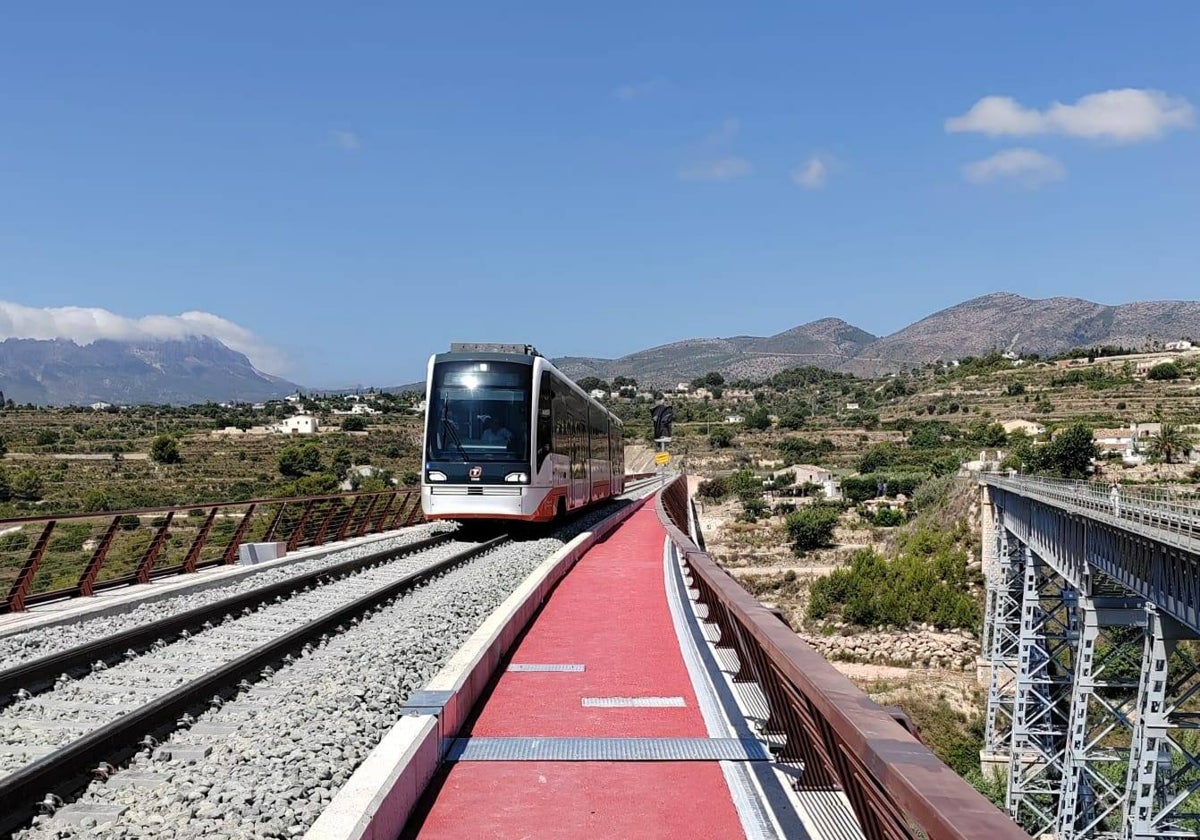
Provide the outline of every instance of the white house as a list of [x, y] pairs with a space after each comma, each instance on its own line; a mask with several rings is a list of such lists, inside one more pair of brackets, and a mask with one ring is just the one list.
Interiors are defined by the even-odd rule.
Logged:
[[302, 398], [299, 393], [294, 393], [285, 397], [285, 401], [291, 404], [295, 405], [300, 403]]
[[675, 390], [678, 393], [688, 393], [691, 389], [690, 383], [677, 383]]
[[739, 424], [744, 422], [744, 417], [739, 414], [727, 414], [724, 423], [729, 424]]
[[300, 414], [286, 419], [274, 427], [279, 432], [285, 434], [315, 434], [319, 428], [319, 424], [317, 418], [311, 415]]
[[1174, 363], [1176, 360], [1172, 357], [1158, 357], [1137, 361], [1135, 368], [1135, 375], [1144, 376], [1153, 368], [1161, 364]]
[[106, 402], [98, 402], [90, 404], [90, 408], [95, 411], [100, 411], [105, 410], [112, 407], [112, 405]]
[[379, 410], [372, 407], [368, 404], [364, 402], [355, 402], [351, 407], [350, 414], [355, 415], [376, 415], [381, 413]]
[[1187, 340], [1180, 340], [1178, 341], [1170, 342], [1165, 345], [1165, 349], [1169, 351], [1184, 351], [1193, 349], [1193, 345], [1191, 341]]
[[607, 392], [604, 389], [597, 388], [590, 391], [590, 395], [593, 399], [602, 400], [607, 396]]
[[1032, 437], [1035, 437], [1044, 433], [1046, 428], [1042, 425], [1032, 421], [1017, 419], [1013, 420], [1003, 421], [1001, 424], [1007, 434], [1012, 434], [1013, 432], [1020, 431]]
[[857, 402], [846, 402], [846, 411], [855, 411], [859, 410], [860, 406]]

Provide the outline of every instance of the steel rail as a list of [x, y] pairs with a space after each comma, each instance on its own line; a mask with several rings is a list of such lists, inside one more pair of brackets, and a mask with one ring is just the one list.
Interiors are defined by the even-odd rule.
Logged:
[[21, 689], [33, 691], [64, 673], [91, 667], [95, 662], [120, 656], [130, 649], [144, 648], [158, 640], [176, 637], [181, 633], [232, 613], [257, 606], [278, 596], [290, 594], [311, 584], [349, 574], [366, 567], [424, 551], [453, 539], [453, 533], [446, 533], [311, 571], [267, 585], [72, 648], [43, 656], [4, 670], [0, 672], [0, 709], [10, 703], [15, 692]]
[[213, 694], [227, 690], [241, 679], [259, 671], [292, 650], [406, 591], [411, 590], [438, 574], [505, 544], [511, 538], [502, 535], [407, 575], [326, 614], [233, 660], [91, 732], [52, 754], [44, 757], [0, 779], [0, 832], [9, 832], [26, 823], [36, 814], [40, 798], [50, 791], [61, 796], [82, 785], [90, 768], [104, 759], [114, 764], [132, 752], [139, 737], [173, 726], [180, 714], [209, 702]]
[[656, 505], [660, 521], [691, 573], [701, 603], [709, 609], [707, 619], [721, 630], [717, 646], [734, 650], [739, 660], [738, 678], [758, 682], [769, 705], [768, 729], [787, 736], [779, 760], [804, 765], [796, 785], [799, 790], [840, 790], [848, 799], [868, 840], [1029, 840], [1029, 835], [942, 762], [931, 751], [748, 592], [690, 538], [686, 476], [679, 475], [658, 494]]

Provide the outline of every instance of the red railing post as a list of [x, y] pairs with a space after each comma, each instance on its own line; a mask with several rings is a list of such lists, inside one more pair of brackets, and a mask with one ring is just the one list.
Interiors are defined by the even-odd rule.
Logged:
[[231, 565], [237, 561], [240, 546], [247, 530], [252, 520], [252, 516], [256, 508], [256, 504], [251, 503], [248, 508], [237, 528], [228, 545], [223, 556], [222, 561], [223, 565]]
[[287, 501], [281, 503], [266, 532], [263, 539], [264, 542], [270, 542], [274, 541], [276, 533], [281, 524], [285, 510], [287, 506]]
[[408, 526], [416, 524], [422, 520], [424, 516], [421, 501], [420, 491], [413, 492], [414, 498], [414, 504], [404, 524]]
[[219, 508], [218, 506], [214, 506], [190, 547], [183, 563], [183, 573], [191, 573], [195, 572], [200, 555], [206, 542]]
[[406, 508], [412, 498], [412, 492], [408, 491], [401, 503], [394, 517], [389, 524], [387, 528], [381, 528], [381, 530], [394, 530], [400, 527], [406, 514]]
[[344, 510], [339, 499], [331, 499], [329, 502], [329, 508], [319, 527], [314, 541], [314, 545], [319, 546], [324, 544], [324, 539], [328, 528], [333, 518], [339, 510]]
[[8, 609], [13, 612], [23, 611], [25, 607], [25, 601], [31, 590], [32, 584], [44, 555], [56, 523], [55, 520], [49, 520], [46, 524], [37, 542], [36, 542], [11, 589], [7, 598]]
[[[338, 528], [334, 538], [336, 542], [343, 540], [361, 503], [363, 496], [356, 497], [350, 509], [347, 513], [344, 519]], [[373, 507], [374, 499], [371, 503]]]
[[147, 549], [136, 570], [136, 579], [138, 583], [146, 583], [150, 581], [152, 568], [165, 543], [167, 534], [175, 512], [169, 510], [154, 537], [151, 544]]
[[305, 527], [316, 503], [316, 499], [310, 499], [287, 541], [287, 551], [295, 551], [299, 546], [302, 540]]
[[[355, 537], [362, 537], [368, 532], [377, 518], [374, 512], [382, 497], [380, 496], [375, 496], [372, 501], [366, 512], [359, 523], [355, 533]], [[389, 496], [389, 504], [392, 497]]]
[[121, 521], [121, 515], [116, 515], [112, 520], [79, 579], [77, 586], [79, 594], [83, 596], [90, 596], [94, 594], [94, 585], [99, 572], [106, 558]]

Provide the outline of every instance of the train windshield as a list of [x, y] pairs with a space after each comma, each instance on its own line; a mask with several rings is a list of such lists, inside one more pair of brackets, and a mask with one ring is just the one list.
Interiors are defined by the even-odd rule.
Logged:
[[525, 365], [501, 362], [466, 361], [435, 364], [430, 395], [427, 458], [432, 461], [529, 461], [529, 426], [532, 367]]

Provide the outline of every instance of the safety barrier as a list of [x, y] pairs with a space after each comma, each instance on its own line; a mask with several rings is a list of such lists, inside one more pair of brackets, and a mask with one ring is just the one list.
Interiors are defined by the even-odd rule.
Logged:
[[0, 586], [8, 583], [8, 594], [0, 605], [0, 612], [18, 612], [35, 603], [93, 594], [102, 589], [150, 581], [168, 575], [190, 573], [204, 567], [236, 563], [242, 544], [258, 542], [285, 544], [288, 551], [386, 531], [416, 523], [423, 518], [419, 489], [400, 489], [387, 491], [253, 500], [237, 502], [0, 520]]
[[770, 710], [763, 730], [785, 736], [785, 743], [775, 758], [798, 769], [797, 788], [806, 791], [841, 791], [847, 796], [867, 840], [1028, 840], [1030, 836], [942, 762], [885, 710], [877, 705], [713, 561], [690, 536], [686, 476], [680, 475], [664, 488], [657, 501], [659, 518], [689, 570], [707, 617], [719, 630], [718, 647], [735, 651], [740, 666], [734, 681], [758, 683]]

